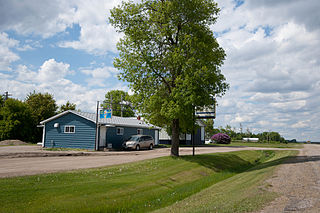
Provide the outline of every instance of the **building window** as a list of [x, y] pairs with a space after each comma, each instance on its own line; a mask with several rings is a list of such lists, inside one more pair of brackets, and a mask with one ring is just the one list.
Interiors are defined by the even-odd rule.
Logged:
[[117, 126], [116, 131], [117, 135], [123, 135], [124, 133], [124, 128], [118, 127]]
[[138, 135], [142, 135], [143, 133], [143, 129], [137, 129], [137, 133]]
[[64, 133], [75, 133], [75, 126], [73, 125], [66, 125], [64, 128]]

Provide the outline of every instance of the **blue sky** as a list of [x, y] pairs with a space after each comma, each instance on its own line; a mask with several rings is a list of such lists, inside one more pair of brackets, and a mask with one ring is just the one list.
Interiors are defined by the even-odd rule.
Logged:
[[[320, 141], [320, 105], [320, 13], [320, 0], [217, 0], [221, 11], [218, 21], [212, 28], [220, 44], [226, 52], [227, 58], [221, 70], [230, 84], [230, 89], [224, 97], [218, 100], [216, 126], [224, 126], [228, 124], [239, 130], [240, 124], [246, 129], [254, 132], [269, 131], [278, 131], [286, 138], [291, 139]], [[81, 110], [94, 112], [96, 100], [102, 101], [106, 92], [113, 89], [122, 89], [128, 92], [128, 84], [117, 79], [119, 72], [112, 65], [113, 58], [117, 56], [116, 44], [120, 36], [107, 21], [110, 9], [119, 4], [120, 0], [96, 0], [92, 1], [76, 0], [65, 1], [53, 0], [36, 1], [0, 0], [0, 92], [9, 91], [14, 97], [22, 100], [32, 91], [52, 93], [59, 105], [69, 101], [76, 103]]]

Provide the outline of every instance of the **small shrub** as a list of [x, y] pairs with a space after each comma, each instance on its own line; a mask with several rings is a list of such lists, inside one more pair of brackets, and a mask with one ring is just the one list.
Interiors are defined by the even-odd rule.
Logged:
[[213, 140], [217, 143], [220, 144], [229, 144], [231, 143], [231, 139], [227, 134], [223, 133], [218, 133], [214, 135], [210, 138]]

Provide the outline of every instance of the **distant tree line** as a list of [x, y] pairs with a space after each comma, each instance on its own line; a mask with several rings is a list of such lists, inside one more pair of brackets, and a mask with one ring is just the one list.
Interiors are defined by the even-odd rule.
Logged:
[[244, 138], [259, 138], [259, 141], [264, 142], [274, 142], [272, 141], [284, 143], [287, 141], [277, 132], [274, 132], [274, 131], [258, 133], [256, 134], [250, 131], [248, 127], [244, 132], [240, 127], [240, 132], [236, 131], [236, 128], [229, 126], [231, 125], [226, 125], [226, 127], [223, 127], [213, 128], [213, 120], [207, 120], [205, 121], [206, 125], [206, 138], [210, 138], [214, 135], [218, 133], [224, 133], [230, 136], [232, 140], [241, 140]]
[[28, 94], [24, 101], [12, 98], [8, 98], [6, 101], [0, 94], [0, 140], [13, 139], [17, 139], [28, 142], [36, 143], [42, 140], [42, 128], [37, 127], [40, 122], [55, 115], [60, 112], [67, 110], [76, 110], [76, 105], [68, 101], [67, 103], [58, 107], [52, 95], [48, 93], [38, 93], [34, 92], [29, 94]]

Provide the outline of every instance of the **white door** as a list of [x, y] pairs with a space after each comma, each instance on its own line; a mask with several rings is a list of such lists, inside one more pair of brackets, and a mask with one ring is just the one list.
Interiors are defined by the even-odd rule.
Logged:
[[100, 136], [99, 143], [99, 147], [106, 147], [106, 132], [107, 128], [105, 126], [101, 126], [100, 129]]
[[205, 139], [205, 128], [203, 127], [201, 127], [201, 141], [204, 141]]
[[159, 130], [155, 130], [155, 136], [154, 141], [155, 139], [155, 145], [158, 145], [159, 143]]

